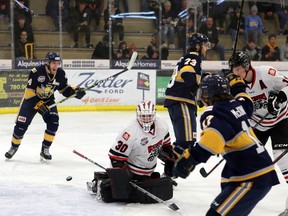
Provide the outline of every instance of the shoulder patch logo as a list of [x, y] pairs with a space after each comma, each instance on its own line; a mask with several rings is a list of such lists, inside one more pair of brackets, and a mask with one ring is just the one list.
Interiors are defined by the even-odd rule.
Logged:
[[270, 68], [268, 72], [269, 75], [274, 76], [276, 75], [276, 70], [272, 68]]
[[39, 81], [37, 82], [43, 83], [45, 80], [45, 76], [39, 76], [37, 80]]
[[126, 140], [126, 141], [130, 138], [130, 134], [128, 132], [124, 132], [124, 134], [122, 134], [122, 138]]

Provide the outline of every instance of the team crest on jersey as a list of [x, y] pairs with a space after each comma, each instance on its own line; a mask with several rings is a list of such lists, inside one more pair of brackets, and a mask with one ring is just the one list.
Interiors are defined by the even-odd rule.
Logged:
[[128, 132], [124, 132], [124, 134], [122, 134], [122, 138], [126, 140], [126, 141], [130, 138], [130, 134]]
[[144, 146], [145, 145], [149, 142], [149, 141], [148, 137], [145, 137], [141, 139], [140, 144]]
[[274, 76], [276, 75], [276, 70], [272, 68], [270, 68], [268, 72], [269, 75]]
[[37, 82], [43, 83], [45, 80], [45, 76], [39, 76], [37, 80], [39, 81]]
[[26, 117], [22, 116], [18, 116], [18, 121], [21, 122], [25, 123], [26, 121]]

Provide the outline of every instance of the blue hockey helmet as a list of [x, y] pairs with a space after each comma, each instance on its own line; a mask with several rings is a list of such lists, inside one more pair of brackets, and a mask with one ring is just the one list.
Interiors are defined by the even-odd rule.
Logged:
[[197, 94], [197, 98], [205, 102], [217, 97], [221, 97], [221, 95], [230, 95], [230, 87], [227, 79], [218, 75], [208, 75], [204, 77], [200, 83], [199, 88]]
[[193, 51], [199, 51], [196, 48], [197, 44], [201, 45], [200, 46], [204, 43], [209, 43], [209, 40], [207, 36], [203, 34], [199, 33], [194, 33], [193, 35], [189, 37], [188, 41], [189, 49], [191, 49]]
[[236, 51], [231, 57], [229, 60], [228, 64], [229, 64], [230, 69], [231, 71], [233, 67], [239, 66], [243, 66], [245, 69], [250, 67], [251, 63], [250, 65], [250, 59], [247, 53], [243, 51]]
[[59, 54], [55, 52], [48, 52], [46, 55], [45, 60], [49, 65], [52, 60], [57, 61], [61, 61], [61, 58]]

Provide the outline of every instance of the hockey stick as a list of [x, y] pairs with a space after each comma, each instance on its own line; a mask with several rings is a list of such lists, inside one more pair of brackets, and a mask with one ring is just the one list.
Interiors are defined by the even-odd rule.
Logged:
[[[134, 183], [130, 181], [129, 180], [130, 185], [144, 194], [148, 196], [153, 199], [159, 203], [161, 203], [165, 205], [171, 209], [175, 211], [179, 209], [179, 207], [174, 203], [170, 204], [163, 200], [151, 193]], [[87, 160], [97, 166], [105, 170], [106, 170], [106, 168], [94, 161], [90, 159], [84, 155], [75, 150], [73, 150], [73, 153]]]
[[254, 129], [255, 128], [260, 124], [261, 124], [261, 123], [269, 114], [269, 112], [268, 112], [262, 117], [261, 118], [257, 123], [256, 121], [256, 125], [252, 128]]
[[[121, 71], [102, 80], [100, 80], [94, 84], [89, 87], [83, 90], [86, 91], [87, 91], [103, 83], [115, 78], [116, 77], [125, 72], [131, 69], [133, 66], [138, 55], [138, 53], [134, 51], [129, 62], [128, 63], [127, 67], [125, 68]], [[49, 108], [51, 108], [57, 106], [57, 105], [62, 103], [66, 101], [71, 98], [75, 98], [73, 97], [77, 94], [75, 93], [71, 95], [70, 96], [63, 99], [59, 101], [54, 104], [50, 105]]]
[[201, 175], [205, 178], [211, 174], [224, 160], [224, 158], [223, 158], [215, 165], [214, 166], [209, 172], [206, 171], [204, 167], [202, 167], [199, 171]]
[[286, 150], [282, 152], [273, 162], [274, 165], [276, 163], [288, 153], [288, 148], [286, 149], [284, 149]]
[[238, 37], [239, 35], [240, 23], [243, 12], [244, 2], [244, 0], [242, 0], [241, 3], [240, 13], [237, 24], [236, 36], [234, 45], [233, 46], [233, 54], [232, 54], [234, 57], [237, 47]]

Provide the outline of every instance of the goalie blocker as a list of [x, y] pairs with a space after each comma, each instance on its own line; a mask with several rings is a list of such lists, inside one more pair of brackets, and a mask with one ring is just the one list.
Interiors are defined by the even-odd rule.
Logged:
[[[129, 169], [126, 165], [121, 168], [107, 168], [105, 172], [95, 172], [92, 186], [91, 190], [95, 193], [99, 195], [104, 202], [116, 202], [141, 203], [158, 203], [155, 200], [139, 191], [135, 188], [131, 186], [130, 181], [131, 181], [140, 187], [155, 195], [161, 199], [165, 201], [171, 199], [173, 196], [173, 182], [170, 177], [166, 177], [160, 178], [160, 173], [153, 173], [150, 178], [140, 181], [133, 179], [133, 174], [129, 170]], [[89, 183], [86, 184], [89, 185]]]

